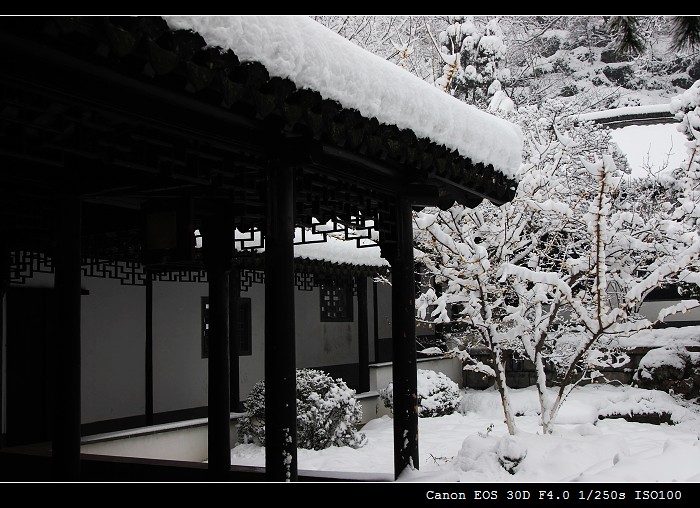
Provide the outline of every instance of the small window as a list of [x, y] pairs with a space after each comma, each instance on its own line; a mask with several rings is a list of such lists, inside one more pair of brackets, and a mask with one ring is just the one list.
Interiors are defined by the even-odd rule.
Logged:
[[[238, 352], [239, 356], [247, 356], [252, 355], [252, 351], [251, 298], [240, 298], [239, 302], [237, 319], [233, 322], [238, 325], [238, 334], [231, 334], [232, 339], [237, 336], [240, 339]], [[201, 326], [202, 332], [202, 358], [208, 358], [209, 354], [209, 298], [205, 296], [201, 298], [201, 318], [202, 322]]]
[[321, 322], [353, 322], [353, 303], [352, 284], [345, 282], [329, 281], [320, 285], [320, 318]]

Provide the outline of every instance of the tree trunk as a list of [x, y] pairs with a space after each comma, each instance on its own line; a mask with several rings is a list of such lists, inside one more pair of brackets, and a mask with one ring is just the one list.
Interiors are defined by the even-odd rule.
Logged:
[[505, 422], [507, 426], [510, 435], [514, 435], [516, 432], [515, 423], [511, 407], [510, 407], [508, 387], [507, 388], [505, 373], [505, 368], [503, 364], [500, 347], [494, 347], [495, 359], [495, 369], [496, 375], [495, 379], [497, 388], [499, 392], [504, 411]]
[[553, 418], [554, 408], [549, 399], [547, 391], [546, 380], [546, 374], [544, 368], [544, 363], [541, 351], [536, 351], [534, 361], [536, 369], [536, 374], [537, 378], [536, 383], [540, 406], [541, 422], [544, 435], [545, 434], [551, 434], [553, 430]]

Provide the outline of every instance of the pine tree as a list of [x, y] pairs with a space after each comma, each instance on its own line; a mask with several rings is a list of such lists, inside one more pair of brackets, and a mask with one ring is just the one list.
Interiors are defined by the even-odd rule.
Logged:
[[608, 21], [607, 28], [613, 38], [615, 52], [622, 54], [641, 54], [644, 50], [646, 45], [640, 33], [639, 22], [637, 18], [633, 16], [613, 16]]
[[671, 48], [675, 51], [692, 50], [696, 48], [700, 48], [700, 16], [673, 16], [672, 21], [671, 34], [673, 43]]
[[[639, 16], [613, 16], [608, 19], [607, 26], [608, 32], [612, 35], [615, 45], [615, 50], [621, 54], [641, 54], [646, 47], [639, 25]], [[670, 49], [679, 52], [686, 50], [692, 51], [700, 48], [700, 16], [672, 16], [671, 20], [670, 36], [671, 40]]]

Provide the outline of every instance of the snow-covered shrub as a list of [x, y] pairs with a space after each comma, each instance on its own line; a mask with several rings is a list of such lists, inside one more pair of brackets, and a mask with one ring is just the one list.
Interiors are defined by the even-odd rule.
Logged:
[[700, 363], [699, 354], [690, 352], [683, 346], [666, 346], [653, 349], [646, 353], [640, 361], [638, 368], [633, 377], [632, 385], [643, 388], [660, 390], [675, 394], [683, 395], [687, 398], [693, 398], [700, 395]]
[[685, 373], [688, 356], [686, 348], [681, 348], [670, 346], [650, 350], [640, 361], [637, 371], [634, 376], [634, 382], [638, 385], [642, 385], [655, 380], [659, 381], [658, 376], [663, 371], [663, 379], [682, 379]]
[[[321, 450], [333, 446], [348, 446], [360, 449], [366, 442], [366, 436], [356, 429], [362, 418], [362, 407], [355, 397], [355, 391], [349, 388], [342, 379], [335, 379], [322, 371], [314, 369], [297, 369], [296, 376], [297, 422], [297, 447], [305, 449]], [[244, 404], [246, 412], [239, 422], [238, 427], [239, 442], [254, 442], [265, 446], [265, 387], [264, 380], [255, 384]]]
[[499, 463], [509, 474], [515, 474], [519, 465], [527, 455], [527, 449], [523, 443], [518, 438], [514, 436], [507, 435], [502, 437], [499, 441], [496, 447], [496, 452]]
[[517, 473], [520, 465], [527, 455], [527, 448], [519, 437], [508, 435], [500, 437], [494, 436], [489, 433], [479, 433], [470, 435], [463, 441], [462, 446], [455, 460], [455, 465], [458, 470], [476, 473], [480, 473], [484, 476], [497, 480], [508, 480], [509, 476]]
[[[418, 417], [434, 417], [443, 416], [455, 412], [461, 400], [461, 394], [458, 385], [443, 373], [430, 370], [417, 369], [417, 376]], [[391, 383], [385, 388], [380, 390], [380, 395], [386, 407], [393, 409], [393, 383]]]

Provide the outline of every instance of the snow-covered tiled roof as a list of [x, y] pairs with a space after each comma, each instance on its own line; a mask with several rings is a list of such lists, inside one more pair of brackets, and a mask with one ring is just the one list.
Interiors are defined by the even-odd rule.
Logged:
[[516, 179], [521, 162], [523, 135], [518, 126], [480, 110], [454, 98], [407, 71], [357, 46], [306, 16], [270, 16], [163, 16], [170, 28], [196, 31], [211, 46], [233, 51], [242, 62], [253, 61], [261, 63], [272, 76], [291, 80], [299, 88], [307, 88], [321, 94], [323, 98], [336, 101], [345, 108], [354, 109], [367, 118], [375, 118], [381, 123], [413, 131], [416, 135], [456, 151], [473, 162], [492, 166], [507, 178]]
[[[324, 238], [321, 233], [314, 233], [308, 228], [302, 240], [302, 228], [296, 228], [295, 235], [294, 255], [296, 259], [303, 260], [327, 262], [337, 264], [346, 264], [358, 267], [381, 268], [386, 268], [390, 265], [387, 260], [381, 257], [381, 253], [377, 244], [368, 239], [362, 241], [365, 247], [359, 248], [356, 241], [344, 238], [344, 233], [327, 233]], [[248, 244], [247, 246], [260, 244], [259, 231], [253, 234], [237, 232], [237, 246]], [[251, 249], [259, 255], [265, 251], [264, 246]], [[299, 243], [305, 240], [311, 243]]]
[[[355, 241], [342, 239], [342, 235], [327, 234], [325, 242], [319, 243], [314, 243], [298, 244], [294, 246], [295, 257], [304, 259], [326, 261], [336, 263], [346, 263], [358, 266], [383, 267], [389, 267], [389, 262], [380, 256], [380, 249], [376, 245], [359, 249]], [[295, 241], [300, 239], [300, 230], [297, 229]]]
[[624, 107], [592, 112], [576, 115], [576, 119], [580, 121], [592, 121], [598, 123], [604, 124], [611, 128], [619, 128], [632, 125], [638, 125], [672, 123], [676, 122], [672, 113], [670, 104], [666, 103], [649, 105]]
[[632, 106], [617, 108], [581, 114], [577, 116], [578, 119], [586, 121], [592, 121], [610, 118], [616, 118], [628, 116], [636, 116], [654, 114], [664, 115], [665, 114], [670, 115], [671, 111], [669, 103], [661, 103], [663, 104], [658, 104], [639, 106]]

